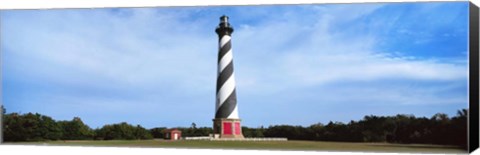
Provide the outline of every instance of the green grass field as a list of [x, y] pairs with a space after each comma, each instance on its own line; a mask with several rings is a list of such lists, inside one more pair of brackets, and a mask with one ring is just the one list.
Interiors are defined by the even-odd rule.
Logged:
[[265, 141], [261, 142], [245, 141], [189, 141], [183, 140], [177, 141], [155, 140], [112, 140], [108, 141], [59, 141], [37, 142], [7, 143], [5, 144], [34, 145], [52, 145], [56, 146], [60, 145], [75, 146], [104, 146], [127, 147], [151, 147], [174, 148], [196, 148], [203, 149], [207, 148], [212, 149], [212, 148], [221, 149], [243, 149], [266, 150], [298, 150], [321, 151], [345, 151], [350, 152], [354, 151], [371, 152], [401, 152], [424, 153], [467, 153], [466, 151], [459, 148], [448, 146], [432, 145], [410, 144], [399, 144], [377, 143], [360, 143], [338, 142], [303, 141]]

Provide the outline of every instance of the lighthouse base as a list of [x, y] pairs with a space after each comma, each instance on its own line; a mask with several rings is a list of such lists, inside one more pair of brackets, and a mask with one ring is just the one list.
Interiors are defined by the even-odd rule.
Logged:
[[213, 120], [213, 126], [215, 138], [230, 138], [243, 139], [244, 137], [242, 133], [241, 125], [240, 124], [241, 120], [239, 119], [238, 119], [216, 118], [214, 119]]

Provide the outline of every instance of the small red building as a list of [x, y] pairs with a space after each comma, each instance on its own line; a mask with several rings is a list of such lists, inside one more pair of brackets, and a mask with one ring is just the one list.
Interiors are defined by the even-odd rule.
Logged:
[[164, 139], [173, 140], [177, 140], [181, 139], [181, 136], [182, 132], [180, 130], [176, 129], [168, 129], [164, 130]]

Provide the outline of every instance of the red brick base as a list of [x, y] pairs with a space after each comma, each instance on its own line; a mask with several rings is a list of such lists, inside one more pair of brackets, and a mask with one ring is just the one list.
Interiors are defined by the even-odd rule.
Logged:
[[219, 136], [219, 138], [244, 138], [244, 137], [241, 130], [241, 126], [240, 124], [241, 120], [239, 119], [229, 119], [222, 118], [218, 119], [214, 119], [213, 121], [214, 129], [214, 134], [218, 134]]

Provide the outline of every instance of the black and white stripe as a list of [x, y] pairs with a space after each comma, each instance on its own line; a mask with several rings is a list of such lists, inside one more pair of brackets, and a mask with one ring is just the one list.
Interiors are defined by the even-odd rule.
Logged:
[[216, 98], [216, 111], [215, 118], [219, 118], [238, 119], [238, 115], [236, 93], [235, 82], [233, 66], [233, 59], [231, 43], [231, 35], [234, 29], [229, 25], [227, 16], [222, 16], [220, 25], [217, 27], [216, 31], [219, 36], [219, 48], [217, 77]]

